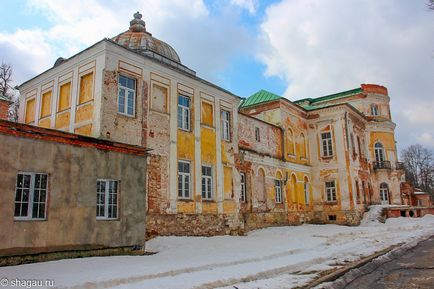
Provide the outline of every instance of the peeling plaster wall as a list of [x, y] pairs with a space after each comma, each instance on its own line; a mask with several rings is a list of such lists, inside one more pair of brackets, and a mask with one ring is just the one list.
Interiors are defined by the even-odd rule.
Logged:
[[[0, 133], [0, 146], [9, 153], [0, 155], [0, 168], [2, 172], [0, 209], [2, 216], [0, 223], [0, 249], [11, 250], [15, 252], [20, 248], [28, 252], [34, 252], [70, 249], [88, 249], [94, 247], [114, 247], [140, 245], [144, 244], [146, 208], [145, 179], [146, 157], [117, 152], [60, 143], [4, 134]], [[15, 189], [17, 175], [19, 171], [42, 173], [48, 173], [48, 188], [47, 195], [46, 220], [14, 221], [14, 211]], [[96, 220], [96, 185], [97, 179], [113, 179], [119, 181], [119, 218], [115, 220]], [[45, 156], [41, 158], [34, 158], [39, 155]]]

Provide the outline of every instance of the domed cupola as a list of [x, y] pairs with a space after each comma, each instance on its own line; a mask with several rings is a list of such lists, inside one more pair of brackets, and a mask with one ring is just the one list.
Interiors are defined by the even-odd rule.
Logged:
[[[152, 36], [152, 34], [146, 31], [146, 23], [142, 19], [142, 15], [138, 12], [134, 14], [134, 19], [130, 21], [130, 25], [129, 30], [116, 36], [112, 40], [115, 42], [132, 50], [140, 53], [157, 59], [161, 59], [161, 55], [166, 58], [179, 64], [181, 64], [180, 58], [174, 49], [168, 44]], [[154, 53], [159, 54], [154, 56]]]

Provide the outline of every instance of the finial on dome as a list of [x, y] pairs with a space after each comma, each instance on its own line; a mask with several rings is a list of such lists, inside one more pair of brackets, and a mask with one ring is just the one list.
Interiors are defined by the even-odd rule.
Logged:
[[133, 15], [134, 17], [134, 19], [130, 21], [130, 26], [129, 30], [133, 32], [146, 32], [146, 26], [145, 21], [142, 20], [142, 14], [141, 14], [138, 12], [137, 12]]

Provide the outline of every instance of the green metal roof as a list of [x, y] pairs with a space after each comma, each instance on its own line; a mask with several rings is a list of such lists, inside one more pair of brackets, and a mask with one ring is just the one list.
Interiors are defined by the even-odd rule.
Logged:
[[245, 99], [244, 99], [240, 106], [241, 108], [250, 106], [270, 101], [275, 100], [277, 100], [281, 98], [281, 96], [275, 94], [265, 90], [261, 90]]
[[[363, 91], [360, 87], [355, 89], [349, 90], [334, 94], [324, 96], [316, 98], [307, 98], [295, 101], [294, 102], [304, 107], [319, 102], [337, 99], [341, 98], [360, 93]], [[303, 102], [308, 103], [306, 104], [302, 104]]]
[[10, 102], [12, 102], [10, 99], [5, 96], [1, 95], [0, 96], [0, 100], [4, 100]]

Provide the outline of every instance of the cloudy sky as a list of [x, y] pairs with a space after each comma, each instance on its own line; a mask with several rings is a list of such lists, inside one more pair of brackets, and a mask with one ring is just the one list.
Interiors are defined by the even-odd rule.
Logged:
[[427, 9], [425, 0], [287, 0], [276, 1], [242, 0], [133, 0], [129, 1], [103, 0], [1, 0], [2, 18], [0, 24], [0, 60], [13, 65], [15, 83], [20, 83], [52, 66], [59, 55], [66, 58], [105, 37], [112, 37], [126, 30], [134, 12], [140, 11], [147, 24], [147, 29], [156, 37], [168, 42], [176, 49], [184, 64], [197, 71], [198, 75], [219, 85], [241, 96], [248, 96], [260, 89], [265, 89], [284, 96], [292, 100], [308, 97], [316, 97], [358, 87], [362, 83], [376, 83], [388, 87], [391, 100], [393, 119], [398, 124], [396, 132], [399, 150], [413, 143], [420, 143], [434, 151], [434, 12]]

